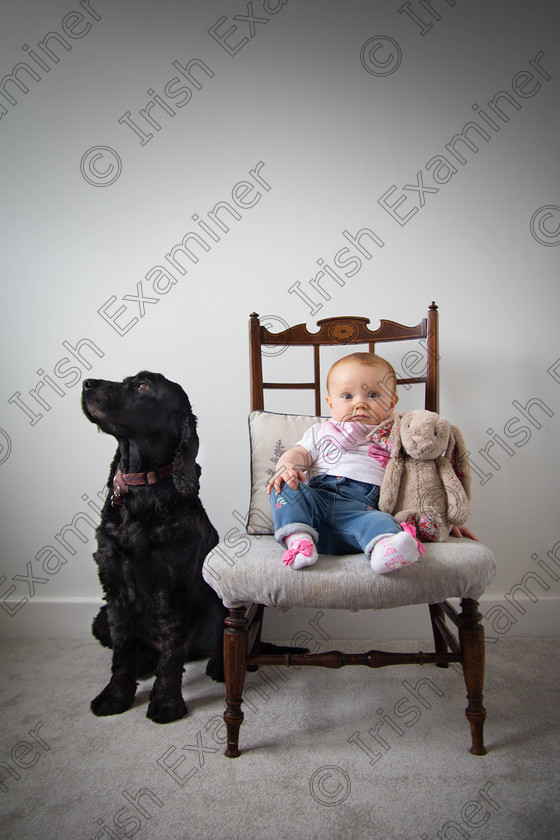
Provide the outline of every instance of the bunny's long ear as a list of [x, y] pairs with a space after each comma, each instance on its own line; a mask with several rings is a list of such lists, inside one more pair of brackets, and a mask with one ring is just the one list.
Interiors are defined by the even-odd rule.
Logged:
[[393, 439], [391, 451], [391, 458], [395, 458], [401, 455], [402, 442], [401, 437], [401, 423], [405, 412], [399, 412], [394, 415], [394, 421], [391, 433]]
[[175, 485], [180, 494], [189, 498], [196, 498], [199, 493], [199, 478], [201, 470], [196, 461], [199, 445], [199, 441], [196, 429], [196, 419], [188, 401], [183, 408], [184, 414], [181, 429], [181, 438], [174, 457], [172, 475]]
[[393, 514], [396, 508], [402, 476], [404, 468], [404, 459], [400, 457], [401, 451], [401, 436], [400, 429], [403, 412], [396, 414], [391, 433], [393, 440], [390, 456], [386, 468], [381, 488], [378, 506], [381, 511]]
[[471, 468], [465, 443], [461, 431], [452, 424], [448, 446], [445, 456], [450, 460], [454, 470], [462, 485], [469, 500], [471, 499]]

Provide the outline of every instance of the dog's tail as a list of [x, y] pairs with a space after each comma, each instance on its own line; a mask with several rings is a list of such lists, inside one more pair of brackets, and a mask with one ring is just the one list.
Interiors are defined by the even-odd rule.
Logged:
[[106, 606], [102, 606], [94, 619], [92, 626], [92, 634], [103, 646], [112, 649], [112, 642], [108, 620]]
[[276, 645], [276, 644], [265, 642], [260, 643], [259, 653], [268, 654], [287, 654], [292, 653], [299, 654], [297, 653], [305, 654], [310, 652], [309, 648], [305, 647]]

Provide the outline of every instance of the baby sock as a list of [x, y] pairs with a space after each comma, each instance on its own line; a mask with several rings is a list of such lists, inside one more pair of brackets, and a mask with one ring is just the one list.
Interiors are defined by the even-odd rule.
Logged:
[[282, 555], [282, 560], [285, 565], [297, 570], [315, 564], [318, 559], [318, 554], [315, 546], [308, 533], [304, 532], [295, 532], [286, 537], [284, 541], [288, 550]]
[[376, 543], [371, 554], [370, 564], [373, 571], [378, 574], [384, 574], [406, 565], [410, 565], [420, 559], [420, 554], [424, 554], [424, 546], [416, 539], [414, 526], [403, 523], [403, 531], [393, 535], [383, 538]]

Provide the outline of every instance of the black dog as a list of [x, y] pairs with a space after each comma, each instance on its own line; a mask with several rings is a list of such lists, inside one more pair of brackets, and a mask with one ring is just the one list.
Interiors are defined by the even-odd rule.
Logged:
[[209, 658], [206, 674], [223, 682], [222, 640], [226, 611], [216, 593], [202, 578], [201, 570], [204, 559], [219, 540], [199, 498], [198, 440], [195, 419], [188, 398], [183, 389], [160, 374], [142, 372], [121, 382], [88, 379], [83, 382], [82, 407], [86, 417], [103, 431], [116, 437], [119, 445], [111, 467], [108, 485], [114, 494], [106, 501], [97, 533], [98, 549], [94, 556], [107, 603], [94, 621], [93, 631], [96, 638], [113, 650], [111, 681], [90, 704], [95, 715], [110, 715], [125, 712], [133, 703], [139, 674], [156, 673], [146, 716], [159, 723], [174, 721], [188, 712], [180, 690], [184, 661]]

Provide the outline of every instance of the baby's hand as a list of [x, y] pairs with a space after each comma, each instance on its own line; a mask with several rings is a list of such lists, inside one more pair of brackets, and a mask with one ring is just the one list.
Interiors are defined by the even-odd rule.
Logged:
[[472, 530], [465, 526], [454, 526], [451, 530], [451, 535], [458, 538], [463, 537], [476, 541], [479, 541], [479, 539]]
[[270, 494], [273, 487], [279, 494], [283, 483], [288, 484], [291, 488], [296, 489], [298, 485], [299, 481], [306, 482], [306, 476], [304, 472], [296, 467], [285, 467], [281, 466], [280, 468], [281, 472], [278, 473], [270, 479], [267, 485], [267, 494]]
[[276, 471], [274, 475], [267, 484], [267, 493], [270, 494], [273, 488], [279, 493], [283, 483], [288, 484], [291, 488], [296, 489], [300, 480], [305, 483], [306, 479], [305, 471], [301, 470], [311, 465], [309, 454], [306, 449], [300, 446], [296, 446], [284, 452], [276, 464]]

